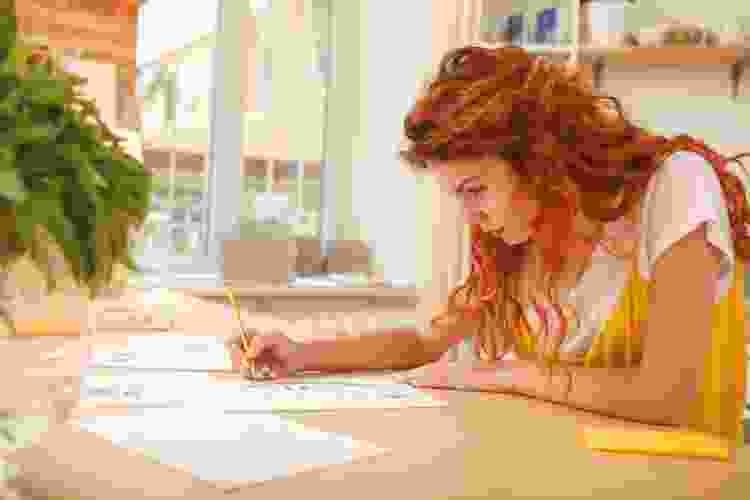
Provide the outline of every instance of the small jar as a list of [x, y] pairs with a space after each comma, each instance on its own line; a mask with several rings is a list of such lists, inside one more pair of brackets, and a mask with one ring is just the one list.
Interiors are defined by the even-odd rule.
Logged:
[[629, 5], [628, 0], [589, 0], [582, 3], [580, 12], [581, 24], [580, 29], [581, 43], [599, 46], [621, 46], [625, 35], [625, 22], [626, 10]]

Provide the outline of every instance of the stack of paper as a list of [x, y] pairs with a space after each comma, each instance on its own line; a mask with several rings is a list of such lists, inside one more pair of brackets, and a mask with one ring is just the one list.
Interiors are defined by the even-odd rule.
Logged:
[[429, 394], [405, 384], [387, 383], [348, 382], [344, 380], [322, 380], [317, 382], [297, 383], [262, 383], [224, 384], [219, 387], [212, 388], [210, 393], [202, 397], [214, 407], [223, 407], [227, 412], [240, 413], [283, 411], [323, 411], [341, 409], [374, 408], [387, 409], [410, 407], [429, 407], [444, 406], [446, 402], [433, 399]]
[[95, 348], [91, 360], [91, 365], [101, 367], [113, 367], [145, 370], [227, 371], [232, 371], [232, 366], [230, 354], [224, 344], [224, 338], [211, 336], [169, 335], [142, 335], [129, 337], [125, 346]]
[[342, 464], [365, 457], [380, 454], [386, 451], [371, 444], [355, 440], [350, 436], [319, 431], [274, 415], [226, 415], [215, 411], [162, 409], [158, 410], [145, 410], [125, 416], [102, 416], [81, 418], [73, 424], [104, 437], [120, 447], [140, 452], [152, 460], [191, 472], [198, 479], [215, 482], [227, 489], [252, 481], [266, 481], [321, 467]]
[[311, 377], [288, 383], [262, 382], [220, 381], [206, 373], [178, 372], [153, 372], [98, 368], [92, 368], [85, 371], [82, 377], [79, 408], [84, 410], [105, 407], [142, 408], [158, 408], [171, 407], [200, 408], [205, 407], [230, 413], [258, 413], [310, 411], [326, 411], [340, 409], [373, 408], [389, 409], [411, 407], [427, 407], [444, 406], [446, 402], [433, 399], [429, 394], [406, 384], [399, 384], [383, 380], [375, 381], [364, 378], [330, 377], [315, 378]]

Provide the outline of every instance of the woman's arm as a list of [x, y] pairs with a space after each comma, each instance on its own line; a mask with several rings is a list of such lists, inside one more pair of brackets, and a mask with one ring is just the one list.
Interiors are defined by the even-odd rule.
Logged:
[[536, 363], [523, 360], [505, 360], [492, 363], [479, 362], [468, 365], [440, 363], [418, 370], [406, 376], [418, 387], [455, 388], [502, 392], [516, 392], [611, 416], [653, 424], [680, 425], [687, 423], [690, 401], [696, 397], [706, 354], [710, 348], [714, 296], [719, 273], [719, 258], [705, 238], [705, 228], [701, 226], [671, 246], [656, 262], [653, 275], [654, 283], [641, 366], [630, 368], [615, 368], [555, 367], [550, 374]]
[[461, 321], [450, 318], [433, 326], [428, 335], [420, 335], [416, 329], [397, 329], [324, 339], [316, 339], [305, 343], [303, 364], [305, 370], [324, 371], [384, 370], [391, 369], [411, 369], [439, 360], [448, 349], [460, 338], [469, 325]]
[[680, 425], [687, 422], [690, 401], [696, 397], [701, 380], [705, 357], [711, 345], [713, 307], [720, 266], [718, 253], [707, 240], [704, 224], [671, 246], [656, 262], [653, 274], [654, 286], [650, 304], [642, 363], [638, 368], [626, 369], [571, 367], [572, 383], [568, 394], [568, 376], [558, 370], [550, 381], [539, 367], [525, 366], [525, 376], [518, 377], [518, 391], [580, 408], [618, 417], [659, 424]]

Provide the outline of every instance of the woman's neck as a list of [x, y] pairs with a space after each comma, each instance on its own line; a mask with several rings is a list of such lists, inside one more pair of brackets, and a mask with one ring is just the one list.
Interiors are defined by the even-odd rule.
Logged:
[[[579, 213], [574, 220], [574, 226], [573, 233], [577, 248], [566, 255], [564, 262], [564, 267], [558, 275], [556, 290], [561, 298], [567, 296], [578, 284], [581, 278], [591, 264], [591, 256], [602, 237], [604, 224], [592, 221]], [[525, 301], [531, 300], [536, 301], [547, 299], [547, 285], [549, 277], [544, 271], [542, 256], [537, 245], [531, 244], [529, 254], [522, 267], [522, 288]]]

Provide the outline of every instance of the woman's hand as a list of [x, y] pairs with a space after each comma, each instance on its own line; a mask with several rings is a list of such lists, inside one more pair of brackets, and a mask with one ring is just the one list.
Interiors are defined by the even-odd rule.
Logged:
[[289, 377], [304, 369], [304, 344], [293, 341], [289, 337], [278, 331], [274, 331], [266, 334], [254, 332], [249, 341], [249, 349], [245, 352], [242, 347], [242, 341], [239, 335], [229, 339], [227, 344], [232, 356], [233, 367], [242, 371], [250, 379], [272, 379]]
[[520, 360], [505, 360], [492, 363], [484, 362], [454, 362], [440, 361], [426, 365], [408, 372], [402, 377], [402, 381], [416, 387], [438, 389], [448, 389], [496, 392], [520, 392], [529, 385], [532, 373], [530, 369], [531, 365], [528, 361]]

